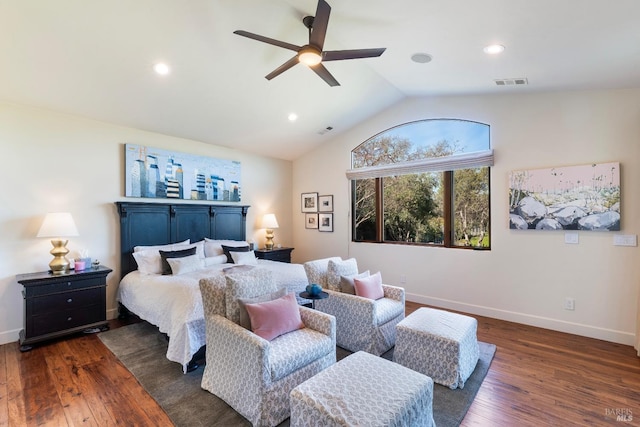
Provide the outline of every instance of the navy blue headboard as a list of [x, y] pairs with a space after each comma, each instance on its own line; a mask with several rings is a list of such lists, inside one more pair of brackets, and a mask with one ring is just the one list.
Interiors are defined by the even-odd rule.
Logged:
[[192, 243], [199, 241], [206, 237], [211, 239], [240, 240], [246, 240], [246, 216], [249, 206], [244, 205], [192, 204], [125, 202], [116, 202], [120, 220], [121, 254], [121, 277], [138, 268], [132, 255], [134, 246], [159, 245], [178, 242], [190, 239]]

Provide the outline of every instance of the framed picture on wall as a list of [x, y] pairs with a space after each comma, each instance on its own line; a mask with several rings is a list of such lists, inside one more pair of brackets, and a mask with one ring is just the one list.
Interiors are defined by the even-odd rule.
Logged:
[[318, 212], [333, 212], [333, 195], [323, 195], [318, 197]]
[[318, 214], [313, 213], [313, 214], [309, 213], [305, 213], [305, 228], [308, 229], [318, 229]]
[[304, 213], [310, 212], [308, 213], [314, 212], [314, 213], [318, 211], [318, 192], [313, 192], [311, 193], [302, 193], [301, 198], [301, 211]]
[[333, 214], [331, 213], [322, 213], [318, 214], [318, 223], [319, 231], [324, 232], [333, 232]]

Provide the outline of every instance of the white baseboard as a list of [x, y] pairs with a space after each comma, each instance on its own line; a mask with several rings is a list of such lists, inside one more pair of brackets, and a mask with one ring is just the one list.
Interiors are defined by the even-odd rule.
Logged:
[[116, 319], [118, 316], [119, 315], [117, 307], [113, 309], [110, 309], [106, 311], [106, 316], [107, 320], [109, 320]]
[[544, 317], [498, 309], [494, 308], [458, 302], [450, 300], [442, 299], [407, 293], [406, 300], [457, 311], [487, 317], [563, 332], [622, 344], [633, 346], [636, 344], [635, 335], [629, 332], [619, 331]]
[[19, 333], [22, 329], [21, 327], [20, 329], [12, 330], [8, 331], [0, 332], [0, 345], [1, 345], [13, 342], [17, 342], [19, 339]]

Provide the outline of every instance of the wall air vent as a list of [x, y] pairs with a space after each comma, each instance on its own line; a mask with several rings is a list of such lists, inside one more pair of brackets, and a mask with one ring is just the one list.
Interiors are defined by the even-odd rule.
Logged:
[[509, 79], [498, 79], [494, 80], [497, 86], [507, 86], [521, 85], [525, 85], [529, 84], [527, 78], [513, 78]]
[[318, 134], [323, 135], [332, 130], [333, 130], [333, 127], [331, 126], [327, 126], [327, 127], [318, 131]]

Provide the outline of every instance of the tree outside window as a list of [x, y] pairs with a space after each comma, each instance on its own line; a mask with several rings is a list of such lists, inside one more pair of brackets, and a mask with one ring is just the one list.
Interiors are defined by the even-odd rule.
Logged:
[[[352, 240], [359, 241], [434, 245], [452, 247], [490, 248], [489, 167], [476, 168], [406, 173], [363, 179], [353, 179], [352, 184], [353, 221]], [[422, 159], [451, 159], [457, 154], [489, 150], [489, 125], [461, 120], [439, 119], [413, 122], [393, 128], [369, 139], [352, 151], [352, 169], [394, 164], [400, 165]]]

